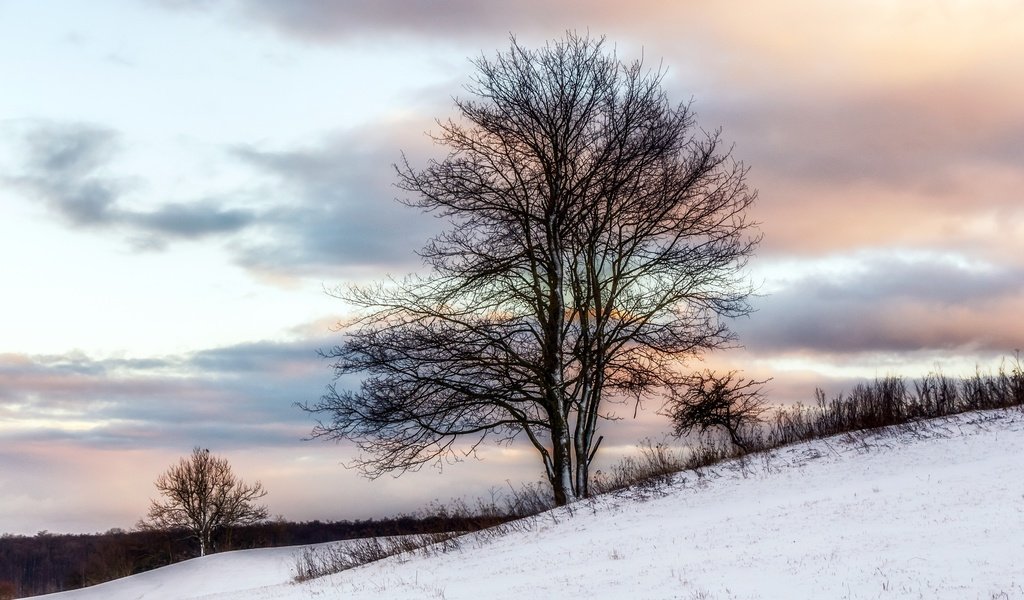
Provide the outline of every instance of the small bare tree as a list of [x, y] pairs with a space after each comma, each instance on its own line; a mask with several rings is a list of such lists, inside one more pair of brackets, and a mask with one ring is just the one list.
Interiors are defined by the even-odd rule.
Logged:
[[198, 541], [201, 557], [212, 547], [212, 536], [223, 527], [252, 524], [265, 520], [268, 515], [267, 508], [254, 502], [267, 495], [260, 482], [249, 485], [235, 476], [227, 460], [212, 454], [208, 449], [195, 448], [190, 456], [182, 459], [157, 478], [155, 486], [164, 498], [162, 502], [153, 500], [146, 519], [140, 522], [140, 526], [148, 529], [185, 530]]
[[672, 419], [674, 436], [682, 436], [694, 431], [702, 435], [716, 428], [722, 428], [734, 444], [745, 452], [749, 451], [749, 433], [767, 409], [761, 387], [770, 380], [749, 380], [739, 376], [737, 370], [720, 375], [710, 370], [692, 374], [689, 386], [680, 394], [673, 395], [662, 411]]

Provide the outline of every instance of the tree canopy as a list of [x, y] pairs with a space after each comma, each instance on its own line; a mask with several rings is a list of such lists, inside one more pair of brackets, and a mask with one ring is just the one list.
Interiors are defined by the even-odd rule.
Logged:
[[162, 497], [162, 501], [153, 500], [145, 520], [139, 524], [146, 528], [169, 530], [178, 529], [188, 531], [198, 542], [201, 557], [207, 553], [215, 532], [224, 527], [255, 524], [268, 518], [267, 508], [254, 502], [267, 494], [260, 483], [248, 484], [235, 476], [227, 459], [211, 454], [207, 449], [195, 448], [190, 456], [182, 459], [157, 478], [155, 485]]
[[508, 51], [473, 61], [477, 73], [455, 104], [457, 117], [440, 123], [435, 140], [448, 154], [418, 170], [405, 161], [396, 166], [400, 188], [410, 194], [405, 203], [448, 219], [450, 226], [421, 251], [430, 272], [368, 286], [340, 287], [336, 294], [362, 311], [343, 326], [344, 339], [322, 353], [331, 359], [336, 376], [363, 375], [359, 388], [331, 385], [320, 401], [303, 407], [321, 415], [313, 436], [354, 440], [364, 452], [356, 463], [371, 476], [456, 457], [488, 439], [501, 442], [524, 438], [536, 449], [559, 505], [588, 494], [589, 467], [600, 442], [599, 423], [609, 418], [608, 405], [674, 395], [687, 385], [680, 369], [685, 360], [731, 343], [733, 337], [724, 319], [747, 314], [750, 289], [742, 270], [759, 239], [746, 215], [757, 194], [746, 185], [746, 167], [732, 159], [718, 132], [699, 129], [688, 104], [672, 104], [663, 89], [664, 69], [649, 69], [640, 61], [622, 61], [604, 39], [572, 34], [532, 50], [513, 39]]

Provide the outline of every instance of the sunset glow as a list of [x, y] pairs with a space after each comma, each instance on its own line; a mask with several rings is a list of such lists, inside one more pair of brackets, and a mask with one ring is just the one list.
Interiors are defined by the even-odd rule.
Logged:
[[[706, 366], [726, 366], [770, 378], [773, 402], [812, 401], [815, 386], [837, 391], [858, 378], [989, 369], [1024, 346], [1024, 43], [1024, 4], [1007, 0], [955, 1], [600, 2], [530, 0], [502, 5], [465, 0], [380, 3], [301, 0], [138, 0], [134, 2], [53, 0], [45, 2], [0, 2], [0, 450], [0, 533], [88, 532], [131, 527], [145, 512], [156, 474], [198, 445], [228, 457], [241, 477], [264, 482], [271, 513], [295, 520], [360, 518], [415, 510], [433, 499], [487, 494], [488, 489], [541, 478], [540, 465], [516, 447], [485, 447], [482, 460], [371, 482], [340, 466], [353, 456], [349, 446], [304, 441], [314, 423], [293, 404], [317, 399], [332, 374], [316, 351], [338, 342], [332, 327], [347, 309], [323, 290], [422, 268], [415, 251], [445, 224], [397, 203], [393, 165], [405, 153], [415, 166], [444, 152], [427, 138], [473, 74], [469, 58], [506, 49], [510, 32], [529, 46], [574, 30], [606, 35], [620, 55], [667, 67], [666, 87], [674, 101], [690, 101], [704, 130], [720, 128], [760, 194], [752, 214], [765, 238], [749, 268], [759, 311], [733, 325], [744, 348], [708, 357]], [[625, 419], [603, 430], [602, 460], [612, 461], [644, 437], [660, 438], [670, 428], [649, 401], [637, 420]]]

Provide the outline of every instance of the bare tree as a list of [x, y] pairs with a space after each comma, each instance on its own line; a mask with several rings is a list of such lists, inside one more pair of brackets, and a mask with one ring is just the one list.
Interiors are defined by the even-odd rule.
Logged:
[[737, 371], [730, 371], [721, 376], [710, 370], [692, 374], [689, 385], [681, 393], [673, 395], [662, 411], [672, 419], [675, 436], [681, 436], [693, 431], [703, 434], [718, 427], [724, 430], [734, 444], [745, 452], [749, 451], [748, 434], [760, 421], [767, 409], [761, 387], [769, 380], [749, 380], [739, 376]]
[[207, 449], [195, 448], [190, 456], [182, 459], [157, 478], [155, 485], [164, 501], [153, 500], [147, 516], [140, 524], [144, 528], [168, 530], [183, 529], [198, 541], [201, 557], [212, 547], [213, 536], [220, 528], [257, 523], [267, 519], [267, 508], [254, 502], [267, 494], [259, 481], [250, 485], [235, 476], [227, 460], [211, 454]]
[[373, 285], [340, 287], [336, 294], [362, 312], [343, 326], [345, 340], [322, 354], [333, 360], [335, 375], [365, 374], [358, 390], [331, 385], [319, 402], [302, 407], [323, 415], [312, 435], [355, 441], [364, 453], [355, 463], [371, 476], [462, 456], [487, 439], [505, 443], [522, 436], [538, 451], [558, 505], [588, 495], [589, 467], [602, 438], [597, 435], [599, 420], [611, 418], [609, 402], [640, 402], [684, 383], [677, 373], [682, 360], [733, 340], [721, 318], [747, 314], [749, 289], [741, 272], [758, 239], [745, 215], [756, 194], [745, 185], [745, 168], [732, 160], [717, 134], [699, 130], [687, 104], [672, 105], [661, 88], [665, 70], [650, 70], [640, 62], [622, 62], [603, 40], [572, 35], [531, 51], [514, 40], [506, 53], [475, 59], [476, 75], [466, 89], [470, 98], [454, 100], [460, 118], [442, 122], [434, 141], [448, 148], [448, 156], [417, 171], [405, 161], [397, 167], [400, 188], [412, 194], [406, 203], [450, 220], [452, 226], [421, 251], [431, 273]]

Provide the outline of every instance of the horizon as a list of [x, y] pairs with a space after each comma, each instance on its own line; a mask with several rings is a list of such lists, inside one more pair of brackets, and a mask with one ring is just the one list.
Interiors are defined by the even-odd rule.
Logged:
[[[753, 316], [733, 323], [743, 348], [709, 355], [703, 366], [740, 369], [755, 378], [775, 377], [766, 390], [773, 403], [812, 402], [815, 386], [837, 393], [861, 378], [992, 369], [1024, 345], [1024, 204], [1019, 197], [1024, 179], [1024, 84], [1013, 69], [1024, 61], [1018, 37], [1024, 6], [1000, 0], [894, 5], [879, 0], [828, 4], [796, 0], [765, 6], [561, 1], [486, 8], [466, 0], [394, 6], [271, 0], [142, 0], [133, 3], [57, 1], [0, 5], [0, 70], [6, 83], [0, 102], [0, 273], [5, 286], [0, 333], [0, 533], [90, 533], [130, 527], [146, 513], [156, 476], [198, 445], [228, 459], [241, 479], [263, 482], [270, 513], [293, 521], [362, 519], [411, 512], [437, 499], [486, 496], [490, 490], [540, 480], [542, 468], [529, 449], [518, 445], [481, 447], [481, 459], [370, 482], [339, 464], [353, 457], [352, 447], [305, 440], [315, 422], [292, 404], [318, 398], [332, 373], [315, 352], [339, 340], [331, 328], [347, 310], [324, 289], [422, 269], [415, 251], [445, 225], [400, 204], [391, 165], [405, 153], [416, 167], [442, 152], [423, 134], [454, 113], [452, 101], [473, 74], [469, 59], [507, 50], [510, 32], [527, 47], [562, 37], [568, 29], [606, 36], [620, 56], [667, 68], [664, 88], [674, 102], [692, 102], [700, 127], [721, 130], [760, 196], [751, 213], [765, 237], [748, 270], [760, 287]], [[665, 436], [671, 425], [648, 405], [638, 418], [607, 425], [599, 459], [609, 465], [644, 438]]]

